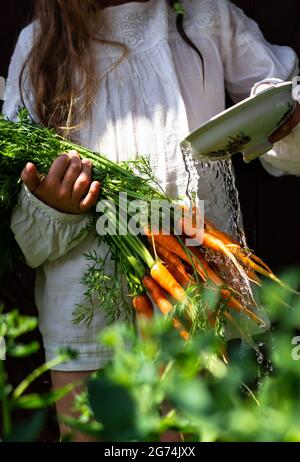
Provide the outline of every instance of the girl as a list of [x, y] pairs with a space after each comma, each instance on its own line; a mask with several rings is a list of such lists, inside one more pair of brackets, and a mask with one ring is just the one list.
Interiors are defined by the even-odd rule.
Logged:
[[[39, 0], [36, 7], [36, 20], [21, 32], [10, 66], [6, 100], [3, 110], [10, 118], [16, 118], [18, 105], [25, 104], [34, 120], [68, 134], [80, 144], [104, 153], [117, 162], [137, 154], [150, 154], [152, 168], [166, 192], [175, 197], [185, 194], [188, 178], [179, 143], [189, 132], [225, 108], [225, 87], [235, 102], [247, 97], [254, 86], [271, 85], [281, 80], [290, 80], [297, 72], [297, 58], [290, 48], [270, 45], [264, 39], [256, 24], [245, 16], [241, 10], [226, 0], [184, 0], [185, 16], [177, 17], [170, 0], [117, 1], [79, 0]], [[29, 265], [37, 269], [36, 297], [47, 360], [52, 359], [60, 347], [71, 347], [78, 351], [78, 359], [58, 366], [52, 372], [53, 387], [57, 387], [86, 376], [89, 372], [101, 367], [109, 356], [109, 352], [97, 343], [95, 337], [105, 324], [103, 313], [99, 308], [91, 326], [73, 325], [73, 309], [84, 296], [80, 279], [87, 266], [83, 253], [97, 248], [90, 235], [83, 235], [81, 242], [72, 243], [72, 238], [85, 226], [89, 218], [88, 210], [97, 202], [100, 186], [98, 182], [91, 182], [91, 164], [73, 151], [56, 159], [47, 176], [41, 180], [34, 165], [29, 163], [22, 173], [23, 189], [12, 218], [12, 229]], [[215, 163], [197, 164], [199, 197], [205, 200], [207, 214], [223, 231], [234, 232], [233, 217], [239, 215], [239, 207], [231, 208], [229, 197], [234, 191], [232, 169], [229, 160]], [[297, 128], [287, 140], [278, 143], [275, 149], [263, 157], [263, 165], [275, 174], [299, 173], [300, 158], [291, 158], [299, 132]], [[288, 135], [300, 119], [298, 108], [281, 131], [272, 136], [273, 143]], [[72, 397], [67, 397], [58, 404], [58, 412], [67, 413]]]

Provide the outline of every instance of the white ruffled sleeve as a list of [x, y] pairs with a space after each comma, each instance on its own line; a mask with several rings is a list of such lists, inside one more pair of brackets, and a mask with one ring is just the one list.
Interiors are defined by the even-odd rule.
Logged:
[[[249, 96], [251, 89], [260, 91], [263, 84], [276, 84], [276, 82], [291, 80], [298, 72], [298, 60], [294, 51], [290, 47], [273, 45], [266, 41], [257, 24], [245, 15], [241, 9], [226, 0], [220, 0], [219, 4], [222, 21], [222, 52], [224, 64], [226, 87], [233, 101], [237, 102]], [[269, 173], [275, 176], [280, 176], [286, 174], [300, 175], [300, 128], [297, 127], [294, 132], [283, 140], [275, 144], [272, 150], [260, 157], [262, 164]]]
[[[85, 227], [89, 219], [89, 214], [75, 215], [62, 213], [48, 206], [35, 197], [24, 185], [18, 199], [18, 203], [12, 214], [11, 221], [11, 227], [17, 241], [26, 259], [28, 265], [35, 268], [41, 265], [48, 260], [54, 260], [64, 255], [72, 248], [79, 244], [81, 240], [86, 236], [83, 232], [80, 240], [73, 240], [79, 233], [81, 229]], [[34, 34], [34, 23], [24, 29], [21, 33], [11, 60], [6, 86], [5, 99], [3, 107], [3, 113], [7, 115], [11, 120], [17, 120], [18, 107], [23, 105], [21, 95], [19, 89], [19, 77], [24, 63], [30, 51]], [[34, 107], [32, 94], [28, 81], [25, 76], [23, 91], [23, 100], [31, 116], [35, 121]]]
[[292, 133], [280, 141], [275, 143], [272, 150], [260, 157], [261, 162], [264, 167], [271, 175], [276, 176], [291, 175], [300, 176], [300, 123], [294, 129]]
[[[64, 255], [70, 250], [75, 247], [86, 237], [86, 233], [79, 232], [87, 225], [90, 218], [90, 214], [68, 214], [62, 213], [48, 206], [42, 202], [31, 193], [26, 186], [23, 186], [20, 194], [18, 203], [12, 215], [11, 223], [11, 227], [17, 241], [25, 257], [27, 263], [30, 267], [37, 268], [48, 260], [54, 260]], [[80, 237], [76, 238], [80, 234]]]
[[296, 54], [291, 48], [284, 46], [271, 45], [265, 39], [256, 22], [246, 16], [242, 10], [227, 0], [219, 0], [221, 28], [221, 45], [225, 74], [226, 87], [233, 101], [237, 102], [249, 96], [253, 86], [259, 82], [271, 79], [277, 79], [285, 81], [290, 79], [298, 73], [298, 60]]
[[27, 264], [33, 268], [37, 268], [48, 260], [51, 261], [63, 256], [70, 250], [75, 247], [86, 237], [86, 233], [80, 234], [80, 238], [76, 239], [80, 232], [88, 223], [90, 216], [87, 214], [74, 215], [60, 212], [48, 206], [42, 202], [36, 197], [23, 185], [19, 198], [19, 202], [16, 207], [12, 216], [11, 223], [11, 227], [18, 243], [26, 259]]

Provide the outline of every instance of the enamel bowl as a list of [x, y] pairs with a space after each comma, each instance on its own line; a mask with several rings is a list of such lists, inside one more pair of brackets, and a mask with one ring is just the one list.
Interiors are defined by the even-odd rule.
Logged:
[[192, 152], [194, 158], [200, 161], [227, 159], [237, 153], [243, 153], [244, 161], [249, 162], [270, 150], [272, 146], [268, 139], [271, 134], [283, 124], [295, 107], [296, 103], [292, 96], [292, 82], [285, 82], [276, 85], [244, 100], [214, 117], [191, 133], [181, 143], [181, 148]]

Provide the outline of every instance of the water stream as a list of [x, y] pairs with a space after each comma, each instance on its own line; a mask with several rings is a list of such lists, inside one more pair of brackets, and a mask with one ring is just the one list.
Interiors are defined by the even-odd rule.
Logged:
[[[227, 233], [244, 248], [247, 248], [246, 239], [243, 229], [242, 218], [237, 189], [235, 185], [235, 177], [231, 160], [201, 161], [194, 160], [192, 152], [188, 144], [181, 147], [189, 177], [187, 189], [187, 194], [191, 200], [194, 197], [204, 201], [204, 206], [205, 216], [214, 223], [217, 228]], [[221, 254], [211, 251], [206, 251], [206, 259], [211, 262], [216, 263], [221, 270], [226, 264], [226, 269], [222, 273], [222, 277], [226, 283], [238, 291], [241, 295], [240, 299], [245, 305], [253, 307], [253, 297], [250, 283], [246, 275], [240, 274], [236, 269], [233, 264], [229, 264], [228, 259]]]

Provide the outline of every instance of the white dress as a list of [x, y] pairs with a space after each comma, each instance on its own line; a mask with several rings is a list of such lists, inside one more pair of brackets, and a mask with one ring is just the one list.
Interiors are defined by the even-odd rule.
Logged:
[[[105, 74], [120, 55], [121, 49], [109, 45], [97, 44], [97, 60], [100, 74], [104, 74], [95, 99], [91, 120], [81, 128], [78, 142], [117, 161], [128, 159], [137, 153], [150, 156], [152, 167], [162, 186], [172, 196], [185, 195], [188, 178], [179, 143], [190, 131], [225, 108], [225, 87], [235, 102], [248, 96], [254, 83], [273, 78], [288, 80], [298, 72], [297, 56], [290, 48], [271, 45], [265, 41], [256, 24], [245, 16], [241, 10], [226, 0], [184, 0], [186, 10], [185, 25], [187, 33], [202, 52], [205, 65], [205, 90], [203, 84], [201, 61], [195, 53], [180, 37], [175, 26], [175, 14], [165, 0], [150, 0], [146, 3], [134, 2], [107, 8], [102, 11], [99, 26], [100, 38], [112, 39], [125, 43], [130, 53], [116, 68]], [[87, 235], [75, 248], [71, 238], [87, 223], [88, 214], [78, 215], [63, 214], [45, 205], [23, 188], [11, 222], [12, 229], [29, 265], [37, 269], [36, 299], [47, 359], [52, 358], [60, 347], [72, 347], [79, 352], [78, 360], [56, 367], [61, 370], [90, 370], [101, 367], [110, 353], [95, 341], [95, 336], [106, 323], [100, 307], [91, 326], [73, 325], [73, 310], [83, 297], [83, 287], [79, 282], [87, 263], [82, 255], [96, 246]], [[228, 231], [233, 221], [229, 198], [236, 202], [235, 219], [239, 219], [239, 209], [230, 162], [198, 165], [199, 183], [198, 191], [201, 199], [205, 199], [206, 213], [223, 229]], [[18, 87], [18, 79], [21, 67], [31, 48], [34, 29], [38, 26], [34, 22], [21, 32], [10, 66], [6, 98], [3, 110], [9, 117], [16, 118], [17, 106], [21, 103]], [[278, 143], [280, 156], [275, 151], [264, 156], [265, 165], [279, 173], [300, 174], [300, 156], [294, 134], [287, 142]], [[24, 88], [26, 104], [34, 117], [33, 101], [29, 84]]]

